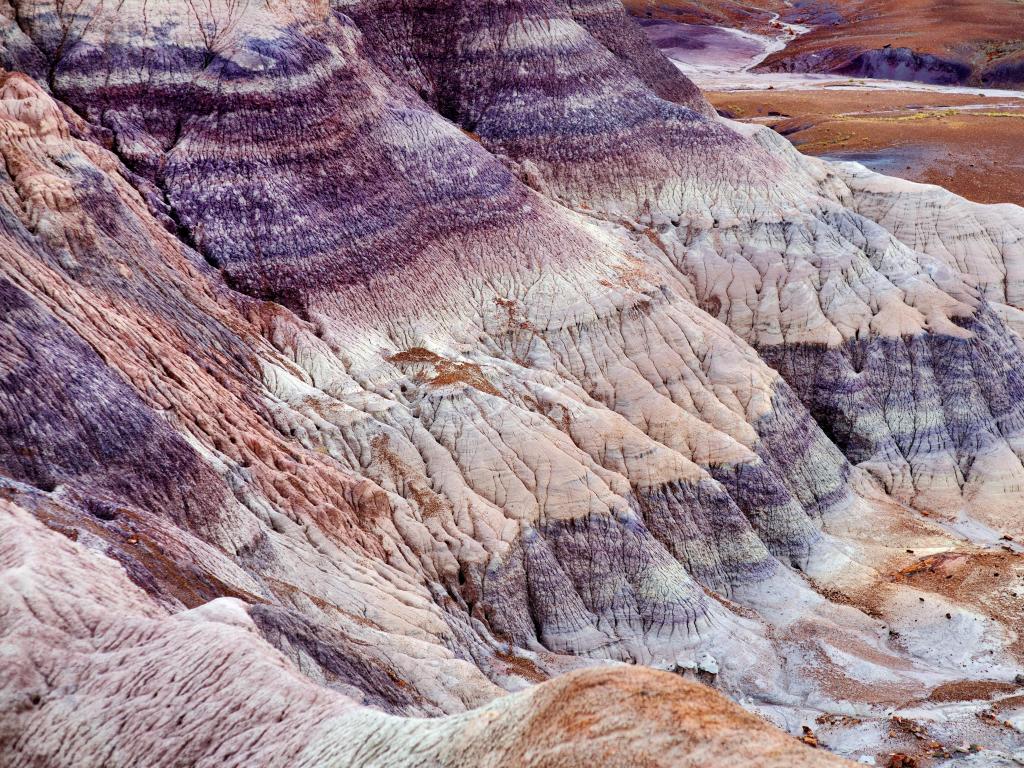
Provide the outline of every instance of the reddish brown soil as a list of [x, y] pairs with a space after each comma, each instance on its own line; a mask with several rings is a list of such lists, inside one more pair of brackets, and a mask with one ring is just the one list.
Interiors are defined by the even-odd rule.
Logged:
[[[911, 91], [860, 91], [830, 88], [804, 91], [775, 90], [710, 93], [709, 98], [717, 108], [740, 120], [767, 124], [782, 133], [807, 154], [837, 157], [864, 155], [892, 156], [894, 161], [874, 167], [881, 172], [915, 181], [938, 184], [974, 201], [989, 203], [1010, 202], [1024, 205], [1024, 100], [1017, 104], [996, 98]], [[989, 103], [993, 106], [967, 110], [963, 106]]]
[[942, 684], [930, 692], [928, 700], [939, 703], [989, 699], [1000, 693], [1014, 692], [1019, 686], [1012, 683], [997, 681], [973, 680], [963, 680]]
[[549, 679], [549, 675], [528, 659], [509, 653], [499, 651], [495, 653], [495, 656], [507, 665], [511, 674], [516, 674], [524, 678], [533, 682], [542, 682]]
[[624, 0], [624, 5], [631, 14], [639, 17], [667, 19], [678, 22], [743, 28], [752, 31], [769, 32], [769, 23], [774, 13], [785, 13], [788, 9], [783, 0], [715, 0], [711, 2], [704, 2], [700, 0]]
[[765, 68], [775, 68], [807, 54], [836, 51], [848, 52], [847, 59], [861, 52], [883, 49], [887, 46], [909, 49], [967, 65], [974, 71], [968, 81], [974, 83], [986, 82], [1003, 66], [1022, 64], [1017, 80], [1018, 86], [1024, 77], [1024, 3], [1017, 0], [868, 0], [844, 0], [834, 4], [842, 18], [838, 23], [819, 26], [764, 62]]

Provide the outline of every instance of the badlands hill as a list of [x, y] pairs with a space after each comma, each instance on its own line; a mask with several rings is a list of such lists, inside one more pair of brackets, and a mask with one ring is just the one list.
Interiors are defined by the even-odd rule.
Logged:
[[802, 156], [770, 130], [725, 122], [611, 0], [332, 0], [9, 0], [0, 9], [0, 495], [0, 764], [15, 766], [226, 765], [844, 765], [822, 747], [854, 759], [1007, 762], [1019, 748], [1024, 719], [1024, 566], [1017, 541], [1024, 537], [1024, 208], [973, 204], [940, 190]]
[[836, 73], [860, 77], [1018, 89], [1024, 86], [1024, 5], [1018, 0], [899, 0], [742, 0], [624, 0], [631, 13], [641, 17], [669, 19], [687, 23], [737, 27], [764, 34], [777, 33], [786, 22], [809, 26], [808, 32], [795, 38], [785, 49], [767, 57], [761, 68], [768, 71]]

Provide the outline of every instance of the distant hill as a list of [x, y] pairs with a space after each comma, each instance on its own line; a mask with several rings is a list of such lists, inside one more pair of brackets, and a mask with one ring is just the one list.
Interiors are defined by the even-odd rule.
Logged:
[[627, 0], [625, 5], [633, 15], [674, 19], [682, 22], [734, 26], [761, 33], [769, 32], [775, 13], [784, 21], [806, 24], [815, 28], [763, 62], [762, 68], [777, 71], [800, 72], [825, 72], [923, 82], [1017, 88], [1024, 84], [1024, 4], [1018, 0], [967, 0], [946, 3], [918, 0], [897, 3], [884, 0], [812, 0], [790, 4], [771, 0], [741, 3], [724, 0], [697, 2], [693, 0]]

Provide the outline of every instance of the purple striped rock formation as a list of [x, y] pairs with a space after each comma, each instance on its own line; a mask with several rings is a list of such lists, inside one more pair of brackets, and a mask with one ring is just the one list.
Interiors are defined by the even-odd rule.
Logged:
[[906, 746], [890, 717], [921, 721], [940, 752], [969, 740], [1008, 760], [1020, 738], [1021, 578], [1022, 427], [1024, 210], [974, 205], [941, 191], [805, 158], [766, 132], [724, 122], [611, 1], [423, 2], [8, 1], [0, 18], [0, 269], [0, 637], [0, 762], [9, 765], [709, 765], [841, 765], [843, 760], [790, 739], [708, 689], [709, 685], [795, 734], [808, 725], [841, 756], [881, 758]]

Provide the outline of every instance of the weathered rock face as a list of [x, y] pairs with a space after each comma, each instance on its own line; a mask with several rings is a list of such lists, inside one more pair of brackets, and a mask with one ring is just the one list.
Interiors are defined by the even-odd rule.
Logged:
[[[43, 527], [25, 508], [0, 499], [0, 564], [5, 605], [4, 643], [32, 649], [22, 655], [5, 657], [5, 708], [0, 733], [8, 765], [154, 764], [219, 764], [301, 766], [343, 765], [446, 766], [560, 765], [594, 762], [604, 765], [698, 766], [727, 760], [741, 766], [842, 766], [846, 761], [810, 750], [706, 687], [663, 672], [623, 668], [574, 672], [521, 693], [505, 696], [471, 713], [428, 720], [399, 718], [355, 704], [349, 698], [305, 678], [284, 657], [268, 648], [258, 635], [259, 621], [238, 598], [222, 598], [171, 616], [127, 580], [116, 564]], [[53, 696], [59, 689], [75, 690], [74, 703]], [[45, 740], [44, 733], [76, 736]], [[29, 505], [52, 503], [33, 498]]]
[[[1022, 210], [974, 206], [941, 192], [803, 158], [767, 135], [717, 120], [694, 87], [646, 45], [617, 5], [604, 2], [300, 3], [15, 3], [1, 41], [6, 74], [0, 87], [0, 196], [0, 494], [5, 531], [0, 562], [13, 575], [0, 600], [10, 624], [2, 695], [17, 706], [0, 724], [0, 754], [13, 765], [208, 762], [290, 764], [685, 764], [748, 759], [753, 766], [836, 763], [758, 724], [708, 692], [641, 669], [578, 672], [503, 698], [567, 671], [608, 661], [650, 665], [705, 679], [790, 728], [824, 713], [857, 713], [867, 735], [841, 753], [883, 750], [889, 713], [965, 676], [1010, 687], [1019, 663], [1019, 610], [1001, 602], [1022, 568], [1009, 552], [997, 582], [968, 597], [936, 593], [919, 607], [918, 586], [888, 575], [909, 565], [906, 550], [959, 548], [951, 524], [992, 535], [1019, 533], [1021, 341]], [[936, 735], [1007, 749], [1015, 735], [962, 707]], [[201, 723], [155, 714], [217, 711]], [[396, 716], [448, 715], [428, 723]]]

